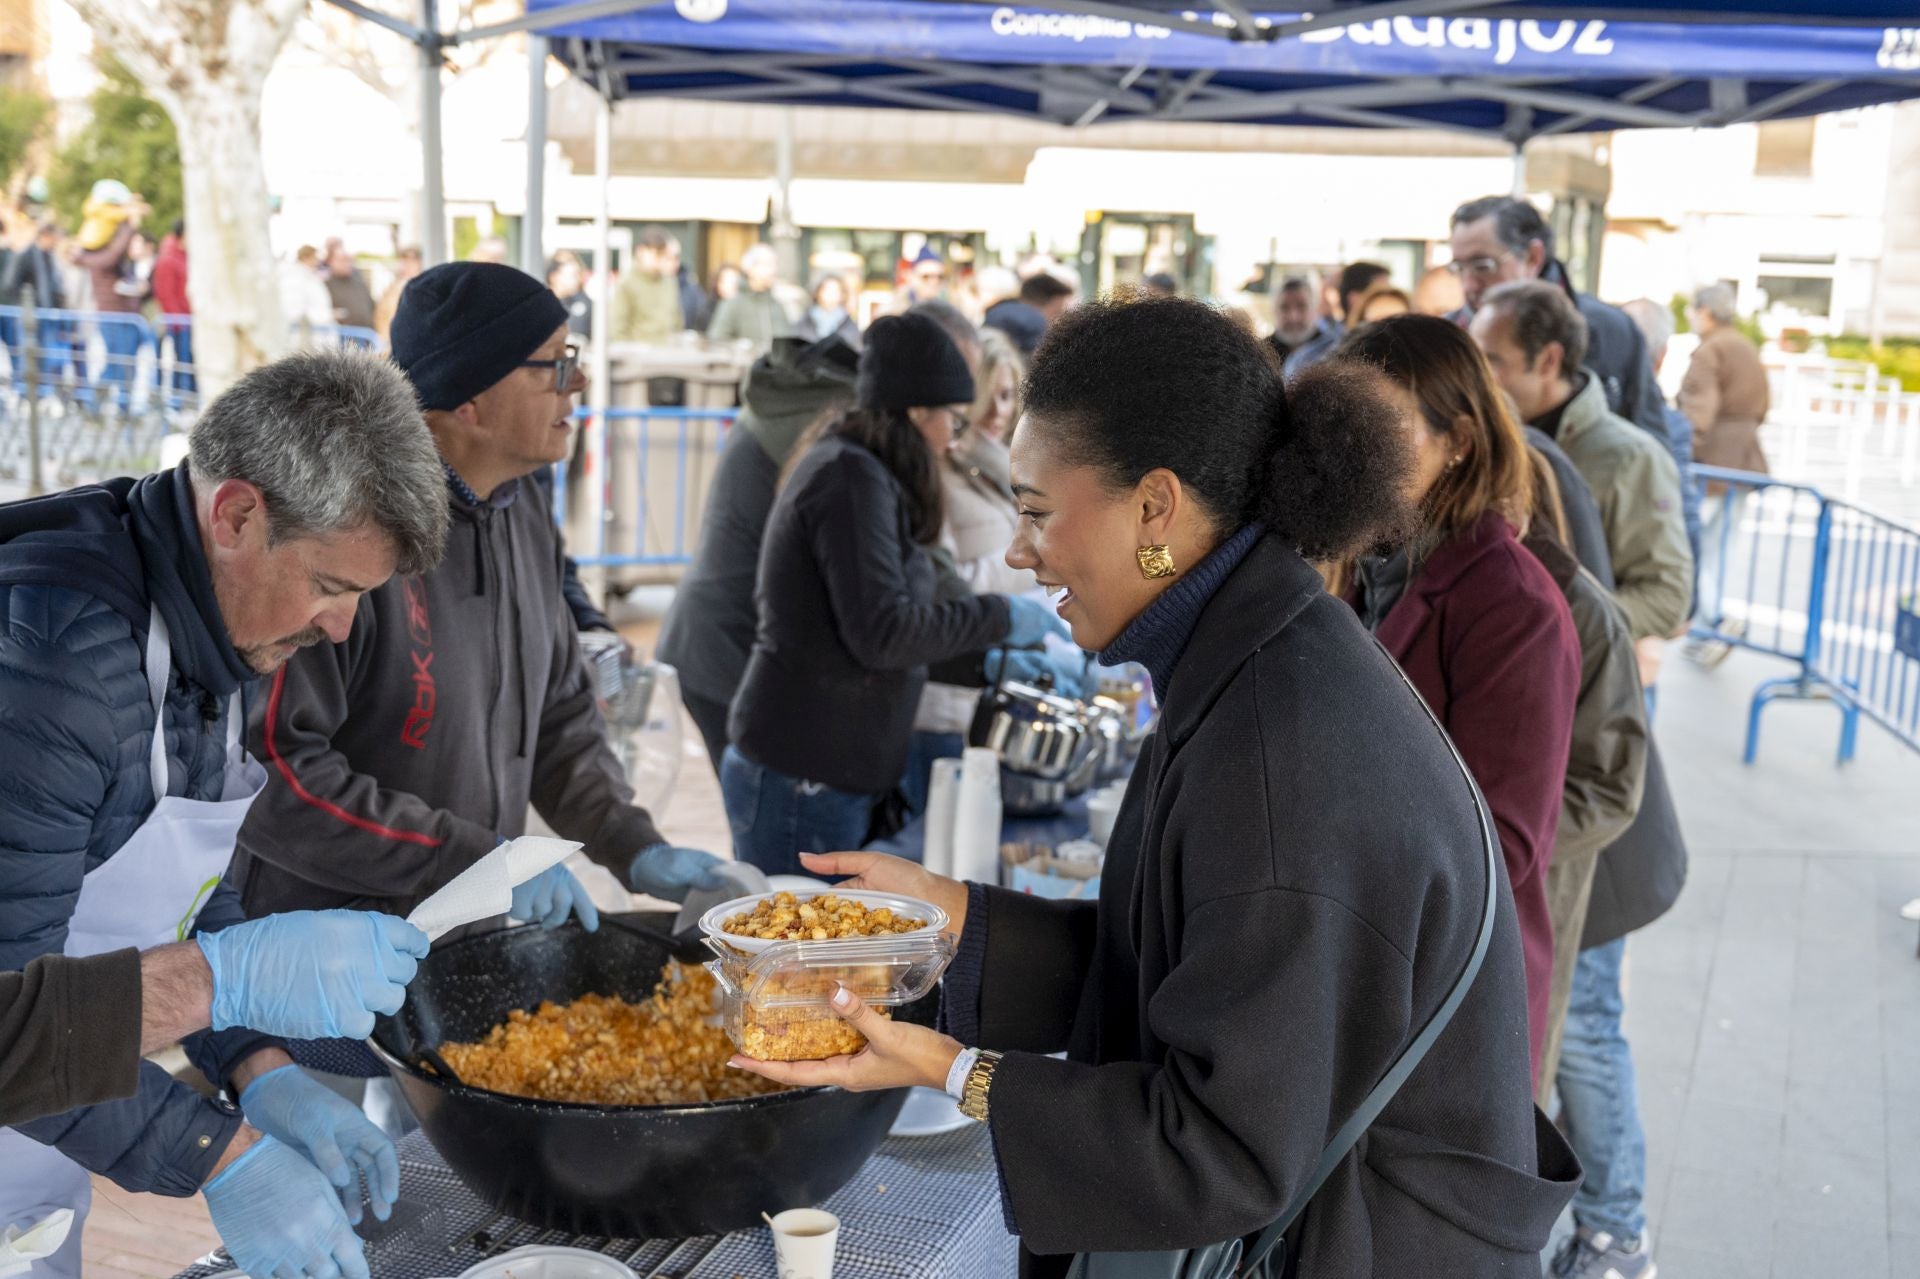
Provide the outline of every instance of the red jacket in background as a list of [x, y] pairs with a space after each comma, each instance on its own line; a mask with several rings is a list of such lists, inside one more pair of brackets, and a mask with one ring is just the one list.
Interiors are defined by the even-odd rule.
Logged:
[[[1554, 945], [1545, 887], [1560, 811], [1581, 674], [1579, 640], [1568, 607], [1548, 571], [1523, 547], [1504, 518], [1491, 512], [1432, 552], [1378, 628], [1377, 638], [1407, 674], [1458, 747], [1493, 814], [1517, 908], [1526, 971], [1531, 1059], [1537, 1077], [1548, 1009]], [[1394, 778], [1376, 779], [1390, 792]]]
[[179, 236], [169, 233], [160, 244], [151, 277], [153, 295], [162, 313], [166, 315], [187, 315], [191, 313], [187, 290], [188, 266], [187, 250]]

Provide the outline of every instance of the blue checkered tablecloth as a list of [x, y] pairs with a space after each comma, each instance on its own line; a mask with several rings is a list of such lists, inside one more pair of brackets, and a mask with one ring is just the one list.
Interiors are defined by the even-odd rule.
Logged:
[[[822, 1206], [841, 1219], [834, 1279], [996, 1279], [1017, 1274], [1016, 1241], [1004, 1228], [988, 1135], [983, 1125], [973, 1125], [933, 1137], [890, 1138], [851, 1181]], [[575, 1246], [619, 1257], [643, 1279], [771, 1279], [775, 1274], [772, 1239], [765, 1227], [725, 1236], [666, 1241], [573, 1236], [528, 1225], [489, 1208], [458, 1180], [419, 1131], [398, 1143], [402, 1174], [401, 1198], [391, 1225], [369, 1231], [368, 1255], [373, 1279], [434, 1279], [457, 1275], [496, 1252], [531, 1244]], [[222, 1253], [182, 1272], [176, 1279], [203, 1279], [231, 1267]]]

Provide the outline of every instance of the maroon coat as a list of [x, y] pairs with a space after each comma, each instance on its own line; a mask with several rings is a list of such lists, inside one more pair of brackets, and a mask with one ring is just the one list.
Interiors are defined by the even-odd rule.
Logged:
[[1564, 598], [1547, 570], [1525, 550], [1504, 518], [1489, 512], [1469, 529], [1449, 539], [1428, 557], [1378, 628], [1377, 638], [1404, 670], [1459, 748], [1493, 813], [1515, 899], [1525, 962], [1532, 1064], [1537, 1075], [1548, 1010], [1554, 946], [1545, 887], [1559, 816], [1581, 675], [1579, 638]]

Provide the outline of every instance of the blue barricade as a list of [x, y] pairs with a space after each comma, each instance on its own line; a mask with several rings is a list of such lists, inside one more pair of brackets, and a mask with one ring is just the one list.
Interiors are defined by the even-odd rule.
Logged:
[[1696, 466], [1692, 479], [1704, 492], [1702, 545], [1692, 639], [1728, 644], [1791, 661], [1798, 669], [1791, 675], [1765, 681], [1756, 688], [1750, 704], [1743, 758], [1750, 764], [1757, 757], [1764, 708], [1776, 700], [1829, 700], [1842, 711], [1838, 762], [1853, 759], [1861, 716], [1882, 726], [1911, 748], [1920, 750], [1920, 531], [1812, 488], [1747, 473]]
[[[569, 551], [581, 567], [620, 568], [674, 568], [690, 564], [712, 470], [739, 410], [731, 408], [617, 407], [607, 409], [607, 473], [569, 477], [567, 465], [556, 466], [554, 518], [567, 531], [571, 490], [597, 482], [604, 497], [604, 519], [583, 538], [576, 527], [569, 537]], [[584, 432], [594, 428], [592, 411], [584, 407], [574, 414]]]

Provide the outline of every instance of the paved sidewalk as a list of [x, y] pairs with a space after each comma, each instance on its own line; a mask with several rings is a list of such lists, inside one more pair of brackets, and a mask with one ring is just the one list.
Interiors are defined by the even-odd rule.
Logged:
[[1831, 706], [1782, 704], [1769, 710], [1758, 762], [1749, 769], [1738, 761], [1747, 699], [1757, 681], [1785, 671], [1783, 664], [1739, 654], [1711, 674], [1688, 665], [1676, 655], [1663, 677], [1657, 725], [1694, 857], [1688, 889], [1674, 912], [1629, 942], [1628, 1030], [1639, 1066], [1649, 1150], [1648, 1208], [1662, 1279], [1920, 1277], [1920, 961], [1914, 957], [1919, 926], [1898, 919], [1898, 908], [1920, 890], [1920, 759], [1877, 728], [1863, 727], [1859, 759], [1842, 770], [1833, 765], [1839, 715]]

